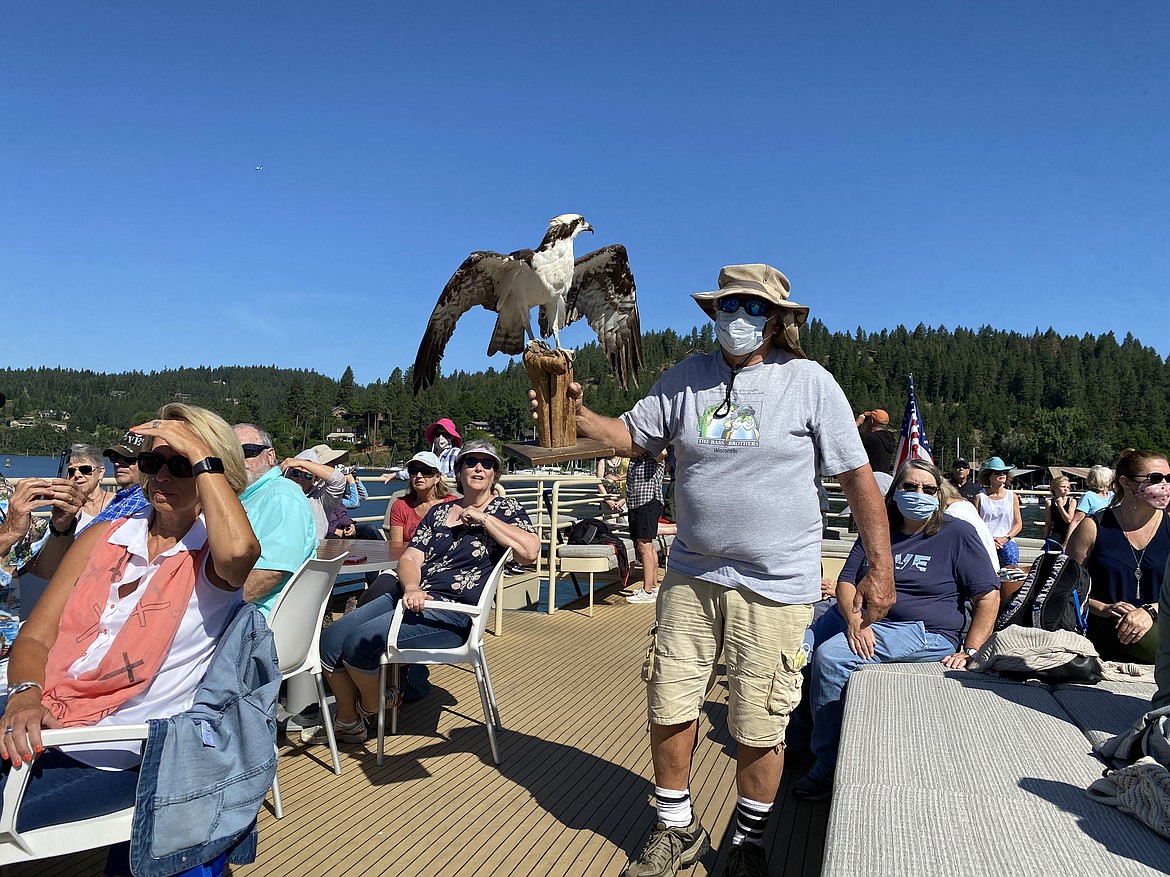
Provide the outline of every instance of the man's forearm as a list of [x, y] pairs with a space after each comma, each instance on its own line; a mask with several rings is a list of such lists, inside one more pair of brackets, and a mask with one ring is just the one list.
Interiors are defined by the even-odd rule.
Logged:
[[247, 602], [254, 603], [268, 596], [289, 573], [281, 570], [266, 570], [253, 568], [245, 581], [243, 592], [243, 599]]
[[583, 406], [576, 417], [577, 433], [615, 448], [616, 455], [625, 456], [632, 456], [645, 452], [634, 443], [628, 428], [622, 419], [602, 416]]
[[972, 621], [966, 637], [966, 647], [979, 649], [992, 634], [1000, 603], [998, 591], [991, 591], [977, 596], [973, 601]]
[[883, 499], [868, 464], [861, 469], [842, 474], [839, 478], [849, 503], [870, 568], [888, 572], [892, 571], [891, 543], [888, 518]]

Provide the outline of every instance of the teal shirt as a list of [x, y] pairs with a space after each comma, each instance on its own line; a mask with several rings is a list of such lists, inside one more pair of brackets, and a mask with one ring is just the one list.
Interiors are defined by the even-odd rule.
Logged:
[[261, 554], [254, 567], [259, 570], [279, 570], [287, 573], [273, 591], [255, 604], [267, 619], [277, 596], [303, 562], [314, 555], [317, 543], [315, 521], [307, 499], [300, 487], [284, 477], [279, 467], [274, 467], [245, 489], [240, 498], [254, 532], [261, 545]]

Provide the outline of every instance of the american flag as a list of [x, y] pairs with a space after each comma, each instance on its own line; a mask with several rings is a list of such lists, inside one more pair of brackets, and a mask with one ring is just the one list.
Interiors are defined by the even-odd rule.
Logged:
[[920, 459], [933, 463], [932, 451], [923, 426], [916, 400], [912, 375], [909, 375], [909, 396], [902, 423], [895, 459], [894, 473], [897, 473], [903, 464], [910, 459]]

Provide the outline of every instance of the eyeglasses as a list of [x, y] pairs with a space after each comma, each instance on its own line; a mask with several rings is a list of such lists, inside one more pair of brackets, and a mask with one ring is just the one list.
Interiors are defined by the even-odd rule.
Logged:
[[900, 489], [906, 492], [922, 492], [929, 496], [935, 496], [938, 492], [939, 488], [934, 485], [928, 485], [918, 484], [907, 480], [900, 485]]
[[1153, 472], [1145, 474], [1133, 476], [1131, 480], [1147, 483], [1151, 485], [1156, 485], [1166, 481], [1170, 480], [1170, 475], [1160, 472]]
[[290, 469], [285, 472], [286, 477], [296, 480], [312, 480], [316, 477], [311, 473], [304, 470], [294, 469]]
[[158, 474], [165, 464], [173, 478], [192, 478], [192, 463], [185, 457], [177, 455], [168, 457], [152, 452], [144, 452], [139, 454], [137, 460], [140, 472], [150, 475]]
[[85, 476], [89, 476], [95, 471], [95, 467], [90, 465], [80, 465], [76, 467], [67, 467], [67, 471], [68, 477], [72, 478], [76, 472]]
[[478, 457], [466, 456], [460, 460], [461, 467], [469, 469], [475, 468], [478, 465], [487, 470], [495, 470], [497, 467], [497, 462], [494, 458], [488, 457]]
[[430, 477], [438, 474], [438, 470], [431, 467], [416, 465], [407, 465], [407, 473], [412, 477], [420, 474], [426, 477]]
[[246, 443], [241, 445], [244, 458], [249, 459], [257, 457], [265, 451], [270, 449], [271, 446], [259, 444]]
[[117, 453], [112, 452], [105, 454], [106, 457], [115, 467], [120, 466], [131, 466], [135, 464], [137, 457], [127, 457]]
[[971, 466], [962, 464], [955, 464], [953, 468], [957, 470], [969, 470]]
[[719, 311], [728, 314], [733, 314], [742, 308], [750, 317], [765, 317], [771, 314], [773, 305], [761, 299], [752, 297], [742, 297], [733, 295], [722, 297], [716, 300], [716, 306]]

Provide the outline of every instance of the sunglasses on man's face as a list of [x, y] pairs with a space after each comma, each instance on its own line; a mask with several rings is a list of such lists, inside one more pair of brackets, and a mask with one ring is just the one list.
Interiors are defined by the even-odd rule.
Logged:
[[172, 476], [178, 478], [192, 478], [192, 463], [185, 457], [178, 455], [168, 457], [152, 452], [144, 452], [139, 454], [137, 460], [140, 472], [149, 475], [157, 475], [165, 464]]
[[311, 473], [304, 470], [294, 469], [290, 469], [285, 472], [286, 477], [296, 480], [312, 480], [316, 477]]
[[742, 308], [750, 317], [765, 317], [770, 315], [772, 310], [771, 304], [759, 298], [735, 296], [720, 297], [716, 302], [717, 310], [727, 314], [734, 314]]
[[920, 491], [929, 496], [935, 496], [938, 492], [938, 486], [932, 485], [918, 484], [907, 480], [900, 485], [900, 489], [906, 492], [916, 492]]
[[412, 477], [418, 475], [422, 475], [425, 477], [430, 477], [438, 474], [438, 470], [431, 467], [416, 465], [407, 465], [407, 473]]
[[85, 476], [89, 476], [95, 471], [95, 467], [91, 465], [80, 465], [75, 467], [71, 466], [67, 468], [68, 477], [72, 478], [76, 472]]
[[1133, 476], [1131, 480], [1147, 483], [1151, 485], [1156, 485], [1164, 482], [1170, 480], [1170, 475], [1160, 472], [1153, 472], [1145, 474]]
[[265, 451], [270, 449], [271, 446], [259, 444], [245, 443], [241, 445], [243, 453], [244, 459], [251, 459], [257, 457]]
[[105, 455], [108, 460], [116, 467], [121, 466], [127, 467], [135, 465], [137, 457], [126, 457], [120, 454], [114, 453], [110, 453]]
[[487, 470], [495, 470], [497, 466], [496, 459], [489, 457], [473, 457], [469, 456], [463, 458], [459, 463], [464, 468], [471, 469], [478, 465]]

